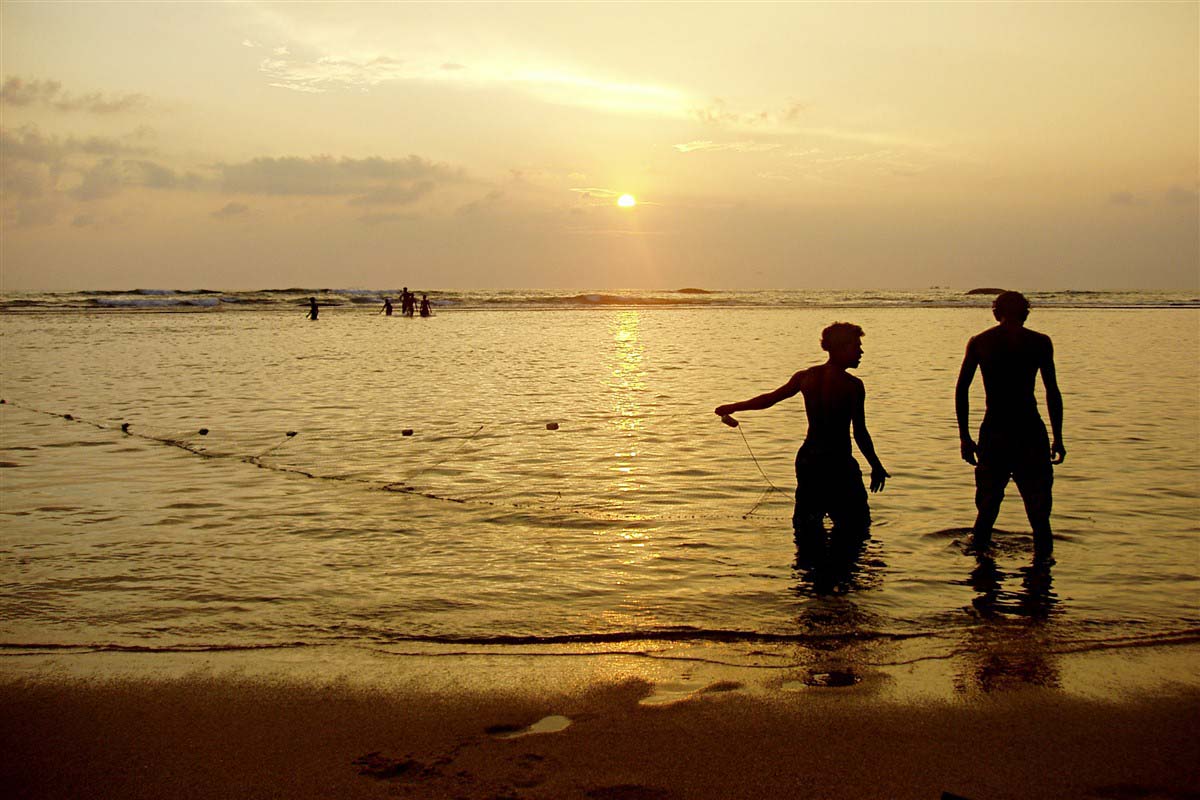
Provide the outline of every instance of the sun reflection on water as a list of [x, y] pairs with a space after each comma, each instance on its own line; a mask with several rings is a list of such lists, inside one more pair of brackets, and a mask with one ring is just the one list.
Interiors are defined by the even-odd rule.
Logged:
[[610, 468], [615, 477], [612, 489], [621, 494], [634, 492], [641, 488], [636, 461], [639, 449], [639, 436], [644, 424], [644, 415], [640, 395], [646, 388], [643, 360], [643, 346], [639, 333], [640, 316], [637, 310], [625, 310], [614, 313], [610, 326], [613, 337], [610, 390], [613, 398], [613, 424], [619, 437]]
[[645, 371], [643, 365], [643, 345], [640, 339], [639, 330], [640, 317], [637, 310], [618, 311], [614, 316], [611, 325], [614, 343], [611, 388], [613, 393], [617, 427], [621, 430], [636, 430], [641, 424], [641, 410], [638, 394], [645, 390]]

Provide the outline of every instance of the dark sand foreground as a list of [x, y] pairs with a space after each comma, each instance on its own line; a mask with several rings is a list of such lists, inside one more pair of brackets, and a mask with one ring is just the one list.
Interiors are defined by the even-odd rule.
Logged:
[[[602, 682], [552, 695], [505, 691], [456, 693], [369, 689], [346, 684], [208, 676], [149, 680], [45, 677], [6, 679], [0, 686], [0, 784], [9, 798], [587, 798], [606, 800], [689, 798], [940, 798], [945, 791], [974, 800], [1078, 798], [1183, 800], [1200, 796], [1200, 694], [1193, 691], [1107, 702], [1036, 689], [920, 703], [889, 702], [848, 687], [760, 696], [720, 683], [675, 703], [640, 705], [651, 687], [641, 680]], [[551, 714], [571, 719], [565, 730], [512, 736]]]

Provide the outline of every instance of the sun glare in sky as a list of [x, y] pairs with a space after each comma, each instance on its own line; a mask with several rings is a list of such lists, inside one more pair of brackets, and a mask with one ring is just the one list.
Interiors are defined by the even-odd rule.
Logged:
[[629, 194], [623, 194], [618, 198], [617, 203], [619, 206], [627, 208], [632, 207], [636, 205], [636, 201], [635, 197]]

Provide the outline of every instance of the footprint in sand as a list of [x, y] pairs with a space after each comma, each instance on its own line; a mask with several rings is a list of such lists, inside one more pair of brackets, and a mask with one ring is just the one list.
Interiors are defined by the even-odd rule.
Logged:
[[486, 727], [485, 732], [499, 739], [509, 739], [536, 734], [555, 733], [564, 730], [572, 724], [571, 718], [560, 715], [552, 715], [544, 718], [527, 727], [521, 727], [516, 725], [502, 724]]
[[511, 762], [515, 768], [515, 773], [510, 779], [515, 788], [532, 788], [541, 784], [546, 780], [547, 775], [556, 768], [556, 761], [535, 753], [525, 753]]
[[359, 767], [359, 774], [379, 780], [393, 781], [402, 780], [417, 780], [428, 775], [430, 771], [423, 763], [408, 758], [400, 759], [389, 758], [376, 751], [360, 757], [351, 763]]
[[653, 692], [639, 701], [639, 705], [648, 706], [654, 706], [665, 705], [677, 702], [696, 696], [734, 691], [743, 688], [743, 684], [733, 681], [718, 681], [711, 684], [705, 685], [695, 682], [666, 682], [654, 685]]

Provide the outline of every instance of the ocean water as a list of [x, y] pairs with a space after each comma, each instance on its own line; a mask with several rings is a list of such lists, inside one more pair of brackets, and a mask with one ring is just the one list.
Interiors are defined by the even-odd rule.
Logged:
[[[974, 514], [972, 470], [959, 459], [952, 392], [965, 341], [991, 323], [986, 297], [964, 304], [876, 301], [864, 293], [833, 303], [662, 304], [657, 302], [477, 303], [424, 320], [380, 316], [366, 303], [327, 307], [317, 323], [304, 320], [299, 289], [288, 303], [193, 313], [149, 313], [81, 308], [70, 302], [0, 316], [0, 643], [4, 655], [105, 650], [166, 651], [349, 646], [386, 654], [418, 646], [651, 648], [668, 641], [716, 643], [746, 655], [902, 640], [933, 657], [1027, 630], [1055, 652], [1198, 641], [1200, 632], [1200, 310], [1182, 295], [1035, 308], [1028, 325], [1053, 336], [1065, 406], [1066, 462], [1055, 470], [1056, 566], [1030, 570], [1033, 542], [1014, 486], [1000, 514], [995, 561], [979, 563], [963, 550]], [[806, 428], [801, 398], [741, 417], [738, 431], [720, 424], [711, 408], [779, 386], [796, 370], [820, 362], [819, 332], [833, 320], [854, 321], [867, 330], [859, 375], [867, 386], [867, 422], [891, 480], [872, 501], [872, 538], [854, 559], [827, 565], [796, 551], [790, 531], [792, 460]], [[982, 384], [973, 386], [974, 426], [982, 415]]]

